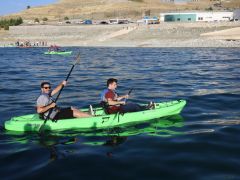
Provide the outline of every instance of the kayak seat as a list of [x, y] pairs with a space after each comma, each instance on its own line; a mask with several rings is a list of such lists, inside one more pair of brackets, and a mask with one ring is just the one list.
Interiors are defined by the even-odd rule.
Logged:
[[100, 104], [106, 114], [109, 114], [108, 110], [108, 106], [109, 106], [107, 102], [103, 101], [101, 101]]

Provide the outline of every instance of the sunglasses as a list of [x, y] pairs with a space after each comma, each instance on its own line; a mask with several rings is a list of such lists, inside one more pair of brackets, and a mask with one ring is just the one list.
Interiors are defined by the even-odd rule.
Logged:
[[51, 89], [51, 86], [47, 87], [42, 87], [45, 89]]

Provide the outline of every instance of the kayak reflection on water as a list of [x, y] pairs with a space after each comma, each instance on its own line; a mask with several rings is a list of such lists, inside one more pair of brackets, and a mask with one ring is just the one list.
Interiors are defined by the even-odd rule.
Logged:
[[[76, 131], [67, 131], [53, 132], [45, 133], [43, 137], [33, 133], [28, 133], [8, 131], [3, 132], [6, 135], [11, 135], [9, 141], [12, 143], [28, 144], [32, 143], [36, 144], [36, 143], [45, 148], [49, 151], [50, 161], [51, 162], [55, 160], [67, 157], [69, 154], [73, 154], [81, 148], [81, 146], [84, 147], [90, 148], [95, 146], [104, 146], [108, 147], [106, 154], [108, 157], [112, 157], [115, 149], [119, 146], [123, 145], [128, 139], [128, 137], [133, 136], [141, 135], [158, 137], [163, 138], [176, 136], [185, 134], [181, 129], [184, 125], [184, 119], [180, 115], [177, 115], [166, 118], [159, 118], [143, 124], [132, 124], [128, 126], [123, 126], [106, 130], [90, 131], [85, 132], [80, 130]], [[76, 150], [73, 150], [72, 146], [76, 144], [78, 142], [80, 146], [76, 146]], [[77, 140], [81, 137], [81, 142]]]
[[58, 146], [61, 145], [65, 146], [66, 145], [70, 145], [74, 144], [79, 140], [75, 137], [69, 138], [59, 138], [58, 136], [48, 135], [46, 136], [40, 136], [39, 143], [42, 146], [49, 150], [50, 156], [50, 161], [53, 161], [59, 159], [64, 158], [68, 156], [68, 154], [72, 154], [75, 152], [73, 151], [62, 151], [58, 150]]

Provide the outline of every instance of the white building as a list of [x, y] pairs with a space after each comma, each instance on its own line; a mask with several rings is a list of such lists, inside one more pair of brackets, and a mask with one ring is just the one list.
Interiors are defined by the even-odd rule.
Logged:
[[197, 13], [196, 14], [196, 21], [205, 22], [214, 22], [225, 21], [229, 21], [233, 19], [233, 12], [199, 12]]
[[160, 21], [163, 22], [201, 22], [214, 22], [225, 21], [229, 21], [233, 19], [233, 12], [216, 12], [212, 11], [210, 12], [187, 12], [169, 13], [160, 13]]

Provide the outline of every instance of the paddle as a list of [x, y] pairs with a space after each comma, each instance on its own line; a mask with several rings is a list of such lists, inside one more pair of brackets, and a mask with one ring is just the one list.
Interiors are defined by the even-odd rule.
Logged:
[[[73, 64], [65, 80], [65, 81], [69, 81], [68, 80], [71, 74], [73, 69], [74, 69], [75, 65], [79, 63], [80, 61], [80, 53], [77, 54], [79, 55], [77, 55], [75, 63]], [[49, 111], [49, 112], [45, 120], [44, 121], [44, 122], [39, 129], [40, 134], [43, 130], [47, 121], [49, 118], [53, 110], [53, 109], [52, 107]], [[56, 103], [64, 87], [65, 86], [62, 86], [55, 100], [55, 104]]]
[[[133, 89], [132, 87], [127, 94], [129, 96], [131, 93]], [[128, 98], [124, 98], [123, 101], [125, 101], [126, 104], [127, 99]]]
[[130, 95], [133, 89], [134, 88], [131, 88], [128, 93], [128, 95]]

